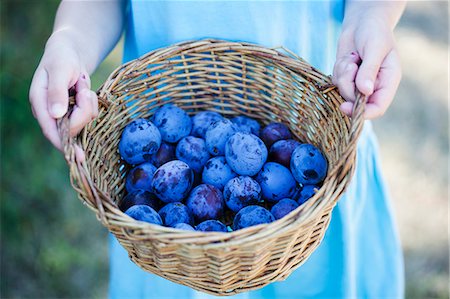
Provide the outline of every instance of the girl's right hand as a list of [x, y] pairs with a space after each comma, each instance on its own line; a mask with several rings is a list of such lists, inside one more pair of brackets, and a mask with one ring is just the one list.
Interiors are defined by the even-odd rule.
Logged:
[[60, 118], [65, 115], [68, 110], [69, 100], [69, 89], [74, 87], [76, 92], [75, 99], [76, 103], [70, 118], [70, 133], [73, 137], [89, 122], [98, 115], [98, 100], [95, 92], [90, 89], [90, 79], [84, 63], [83, 62], [79, 51], [71, 40], [70, 35], [67, 31], [63, 30], [53, 33], [47, 42], [44, 53], [32, 79], [29, 95], [32, 111], [40, 126], [45, 137], [57, 148], [62, 151], [62, 146], [61, 141], [56, 124], [56, 119]]

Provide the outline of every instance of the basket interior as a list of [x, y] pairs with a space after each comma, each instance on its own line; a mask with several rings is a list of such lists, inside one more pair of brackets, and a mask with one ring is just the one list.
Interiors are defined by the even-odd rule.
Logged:
[[222, 49], [200, 51], [189, 50], [153, 52], [146, 56], [125, 65], [116, 71], [102, 87], [101, 91], [113, 104], [100, 110], [99, 117], [85, 128], [81, 145], [85, 149], [90, 175], [99, 190], [109, 194], [116, 203], [122, 197], [124, 190], [124, 177], [129, 169], [118, 153], [118, 145], [123, 128], [134, 118], [148, 118], [162, 105], [171, 101], [191, 114], [201, 110], [217, 111], [227, 117], [238, 115], [245, 115], [256, 119], [264, 125], [274, 121], [286, 123], [297, 140], [314, 144], [324, 152], [329, 163], [329, 171], [334, 167], [346, 145], [350, 121], [339, 112], [339, 104], [343, 101], [334, 88], [323, 92], [322, 87], [330, 84], [330, 80], [302, 61], [306, 71], [300, 72], [274, 59], [246, 51]]

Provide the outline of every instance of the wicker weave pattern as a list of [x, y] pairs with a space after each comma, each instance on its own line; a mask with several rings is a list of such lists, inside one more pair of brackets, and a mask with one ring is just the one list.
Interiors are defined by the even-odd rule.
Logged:
[[[77, 138], [68, 138], [68, 124], [67, 117], [58, 124], [64, 140], [65, 155], [69, 165], [72, 184], [82, 201], [95, 212], [98, 218], [118, 239], [127, 250], [132, 260], [144, 269], [178, 283], [215, 295], [230, 295], [262, 287], [273, 281], [284, 279], [307, 259], [321, 241], [330, 221], [331, 210], [348, 185], [354, 169], [356, 142], [363, 125], [362, 115], [365, 99], [360, 95], [355, 106], [354, 116], [351, 121], [342, 115], [338, 107], [343, 100], [328, 78], [301, 59], [291, 54], [250, 44], [213, 40], [203, 40], [182, 43], [154, 51], [115, 70], [98, 91], [101, 106], [98, 118], [85, 127]], [[192, 114], [199, 110], [211, 110], [230, 116], [242, 114], [253, 117], [265, 124], [275, 120], [287, 123], [296, 138], [316, 145], [325, 153], [329, 162], [328, 175], [321, 190], [304, 205], [278, 221], [229, 233], [207, 233], [182, 231], [135, 221], [118, 210], [116, 203], [124, 192], [124, 177], [128, 169], [121, 160], [117, 148], [122, 130], [134, 118], [151, 116], [157, 108], [170, 101]], [[78, 144], [86, 152], [86, 162], [81, 163], [75, 160], [74, 144]]]

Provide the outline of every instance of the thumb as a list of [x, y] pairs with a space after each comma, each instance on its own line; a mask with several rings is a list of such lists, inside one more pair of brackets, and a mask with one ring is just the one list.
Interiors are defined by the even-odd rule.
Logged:
[[380, 47], [366, 47], [369, 49], [362, 58], [362, 62], [358, 70], [356, 77], [355, 82], [357, 89], [365, 95], [368, 96], [372, 95], [374, 91], [375, 82], [381, 66], [386, 55], [384, 50], [380, 50]]
[[54, 118], [61, 118], [66, 113], [68, 109], [68, 105], [69, 89], [74, 83], [72, 79], [72, 71], [68, 69], [64, 69], [61, 65], [59, 68], [52, 68], [47, 70], [48, 76], [48, 106], [49, 114]]

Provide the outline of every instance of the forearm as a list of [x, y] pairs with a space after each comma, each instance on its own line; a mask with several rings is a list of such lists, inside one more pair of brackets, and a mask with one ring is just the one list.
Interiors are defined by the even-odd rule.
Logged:
[[375, 18], [381, 20], [386, 25], [393, 30], [400, 18], [402, 14], [406, 4], [406, 0], [375, 1], [371, 0], [347, 0], [347, 2], [345, 10], [343, 26], [344, 30], [352, 27], [356, 24], [358, 24], [361, 19], [366, 18]]
[[47, 45], [54, 43], [63, 43], [66, 45], [71, 45], [76, 50], [84, 64], [88, 72], [91, 74], [117, 43], [123, 30], [125, 7], [125, 1], [119, 0], [109, 0], [107, 1], [62, 1], [58, 9], [55, 20], [54, 29], [52, 35], [48, 40]]

